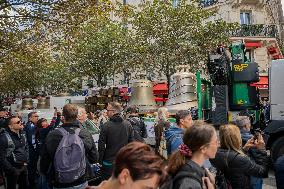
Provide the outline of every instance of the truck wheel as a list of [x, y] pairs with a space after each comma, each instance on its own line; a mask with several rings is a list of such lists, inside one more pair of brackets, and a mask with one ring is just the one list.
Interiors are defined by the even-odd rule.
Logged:
[[271, 152], [272, 160], [275, 162], [279, 156], [283, 155], [284, 153], [284, 136], [279, 138], [273, 143], [273, 144], [271, 148]]

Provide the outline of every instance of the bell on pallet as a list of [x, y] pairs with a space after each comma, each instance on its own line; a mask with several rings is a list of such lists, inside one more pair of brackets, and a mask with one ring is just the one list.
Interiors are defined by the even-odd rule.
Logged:
[[197, 105], [197, 96], [196, 87], [197, 85], [196, 78], [195, 74], [189, 72], [189, 66], [179, 66], [178, 69], [177, 73], [176, 73], [171, 76], [170, 89], [168, 100], [166, 104], [167, 109], [168, 108], [169, 113], [175, 113], [180, 110], [188, 110], [192, 107], [196, 107]]
[[46, 98], [44, 97], [42, 97], [38, 99], [37, 109], [49, 109], [48, 105], [47, 107]]
[[139, 113], [144, 113], [153, 112], [157, 111], [157, 107], [156, 103], [154, 99], [155, 98], [153, 94], [153, 86], [151, 82], [148, 80], [142, 79], [135, 82], [134, 83], [131, 90], [132, 90], [132, 92], [130, 100], [129, 105], [134, 105], [138, 107], [139, 109]]
[[24, 98], [22, 101], [22, 109], [32, 109], [33, 107], [33, 102], [32, 98]]

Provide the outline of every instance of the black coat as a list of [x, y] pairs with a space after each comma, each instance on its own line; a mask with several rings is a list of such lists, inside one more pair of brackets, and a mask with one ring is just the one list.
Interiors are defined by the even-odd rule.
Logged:
[[[85, 182], [89, 176], [90, 170], [86, 170], [85, 175], [80, 178], [74, 182], [72, 183], [63, 184], [61, 183], [57, 183], [54, 178], [55, 173], [54, 172], [53, 162], [56, 151], [59, 144], [62, 138], [62, 134], [56, 129], [54, 130], [49, 132], [49, 133], [46, 138], [46, 141], [43, 146], [42, 149], [40, 156], [41, 156], [40, 163], [40, 172], [47, 176], [49, 180], [53, 183], [53, 186], [58, 187], [69, 187], [79, 185]], [[90, 133], [85, 129], [81, 129], [79, 136], [82, 140], [84, 144], [85, 151], [86, 157], [89, 163], [94, 164], [92, 163], [97, 163], [98, 157], [98, 155], [96, 147], [93, 139]], [[80, 128], [80, 124], [77, 122], [72, 123], [64, 124], [60, 127], [63, 127], [65, 129], [70, 133], [74, 133], [76, 128]], [[86, 166], [86, 169], [87, 169], [91, 168], [88, 166]]]
[[128, 144], [130, 142], [134, 141], [134, 132], [132, 127], [129, 121], [125, 120], [118, 114], [117, 114], [112, 117], [111, 117], [109, 121], [104, 124], [101, 129], [98, 143], [99, 157], [99, 161], [102, 165], [102, 161], [112, 164], [118, 151], [124, 146]]
[[25, 138], [25, 134], [24, 131], [20, 131], [19, 135], [11, 131], [9, 130], [11, 129], [6, 129], [6, 131], [10, 136], [15, 146], [15, 148], [13, 152], [14, 156], [14, 158], [12, 154], [8, 157], [5, 156], [7, 155], [8, 141], [6, 135], [3, 130], [0, 135], [0, 169], [2, 169], [5, 173], [10, 174], [14, 174], [16, 173], [16, 169], [19, 169], [23, 167], [24, 163], [27, 164], [28, 162], [29, 155], [28, 150], [28, 145]]
[[134, 138], [135, 140], [140, 142], [144, 142], [144, 139], [142, 138], [147, 138], [147, 131], [146, 126], [143, 120], [137, 116], [129, 116], [129, 118], [127, 119], [131, 124], [133, 128], [134, 132]]
[[230, 183], [234, 189], [250, 189], [250, 176], [260, 177], [263, 178], [268, 176], [269, 164], [269, 157], [265, 150], [255, 150], [254, 156], [255, 162], [251, 160], [248, 156], [231, 150], [219, 149], [215, 157], [215, 159], [211, 159], [210, 161], [214, 167], [223, 172], [225, 176], [230, 182]]

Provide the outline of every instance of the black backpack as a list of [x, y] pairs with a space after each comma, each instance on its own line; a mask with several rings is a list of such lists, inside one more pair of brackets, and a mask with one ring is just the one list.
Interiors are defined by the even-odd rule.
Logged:
[[139, 119], [140, 118], [135, 117], [132, 117], [128, 118], [128, 120], [131, 124], [134, 131], [134, 137], [135, 141], [144, 142], [144, 139], [142, 137], [141, 129], [143, 126], [144, 122]]
[[194, 172], [182, 172], [184, 173], [179, 173], [175, 176], [174, 177], [172, 176], [159, 188], [162, 189], [177, 189], [177, 186], [175, 186], [175, 182], [176, 183], [180, 180], [184, 178], [191, 178], [199, 182], [202, 188], [203, 183], [202, 180], [202, 178], [198, 177], [198, 175]]

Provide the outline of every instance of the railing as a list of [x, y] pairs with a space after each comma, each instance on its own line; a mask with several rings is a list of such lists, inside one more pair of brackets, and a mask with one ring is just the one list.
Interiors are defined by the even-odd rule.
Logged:
[[200, 4], [201, 7], [208, 7], [214, 5], [218, 3], [218, 0], [201, 0], [199, 4]]
[[234, 37], [266, 37], [277, 38], [278, 36], [278, 31], [276, 25], [267, 25], [259, 24], [256, 24], [252, 25], [241, 25], [240, 28], [232, 32], [231, 31], [231, 36]]

